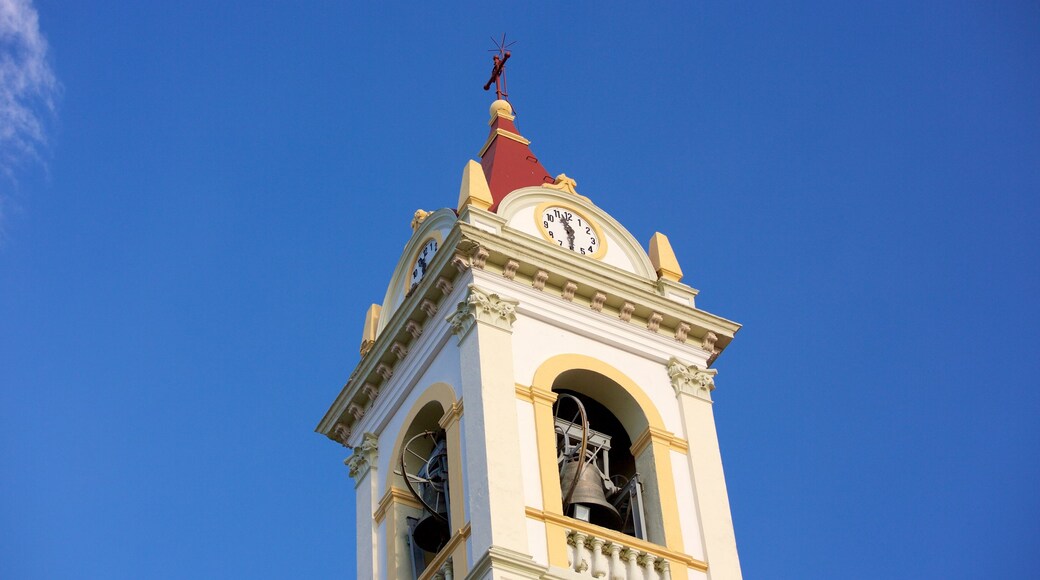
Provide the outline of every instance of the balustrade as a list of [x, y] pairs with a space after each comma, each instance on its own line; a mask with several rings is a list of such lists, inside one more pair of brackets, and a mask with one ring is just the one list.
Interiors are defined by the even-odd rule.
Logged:
[[668, 560], [652, 553], [634, 548], [612, 540], [600, 538], [586, 532], [570, 530], [567, 534], [567, 541], [570, 548], [569, 559], [570, 569], [580, 575], [609, 580], [672, 580]]

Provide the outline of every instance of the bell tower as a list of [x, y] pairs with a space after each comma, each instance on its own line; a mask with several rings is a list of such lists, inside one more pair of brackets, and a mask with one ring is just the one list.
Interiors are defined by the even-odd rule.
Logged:
[[548, 174], [515, 126], [512, 105], [499, 98], [490, 107], [490, 133], [476, 160], [465, 163], [457, 207], [414, 213], [412, 230], [381, 303], [368, 309], [357, 366], [316, 430], [353, 451], [346, 462], [356, 490], [357, 578], [402, 579], [454, 578], [495, 579], [735, 579], [741, 576], [712, 407], [716, 370], [711, 366], [733, 338], [740, 325], [696, 308], [697, 290], [682, 282], [682, 270], [666, 236], [657, 232], [644, 247], [613, 217], [594, 204], [595, 192], [579, 192], [574, 179]]

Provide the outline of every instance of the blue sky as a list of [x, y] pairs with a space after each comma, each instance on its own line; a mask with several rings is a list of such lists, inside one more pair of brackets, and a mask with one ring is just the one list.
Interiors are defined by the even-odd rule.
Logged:
[[646, 242], [655, 230], [668, 234], [702, 308], [746, 325], [719, 361], [715, 409], [742, 563], [746, 578], [1025, 578], [1040, 570], [1040, 356], [1040, 235], [1040, 8], [1034, 3], [903, 2], [638, 6], [614, 2], [368, 6], [345, 2], [80, 2], [0, 0], [0, 284], [0, 578], [350, 578], [353, 568], [353, 489], [342, 461], [348, 452], [311, 431], [354, 366], [366, 307], [381, 299], [415, 211], [454, 205], [462, 169], [486, 139], [491, 34], [517, 39], [507, 78], [520, 128], [549, 172], [574, 176], [581, 190]]

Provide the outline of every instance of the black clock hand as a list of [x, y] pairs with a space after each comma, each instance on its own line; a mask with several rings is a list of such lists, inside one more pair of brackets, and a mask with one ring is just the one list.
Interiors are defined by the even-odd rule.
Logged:
[[421, 276], [425, 275], [426, 270], [427, 268], [427, 264], [424, 258], [420, 257], [417, 262], [418, 267], [419, 266], [420, 270], [420, 274]]
[[568, 239], [569, 249], [574, 250], [575, 234], [575, 230], [570, 224], [569, 218], [565, 217], [561, 217], [561, 222], [564, 228]]

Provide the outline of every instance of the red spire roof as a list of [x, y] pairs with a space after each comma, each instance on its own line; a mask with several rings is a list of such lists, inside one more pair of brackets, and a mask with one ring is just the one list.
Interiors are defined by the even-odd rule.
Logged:
[[494, 212], [504, 197], [512, 191], [522, 187], [534, 186], [555, 182], [528, 147], [530, 142], [519, 134], [513, 121], [512, 106], [505, 100], [496, 100], [491, 106], [490, 135], [480, 154], [482, 169], [487, 180], [494, 203], [489, 209]]

